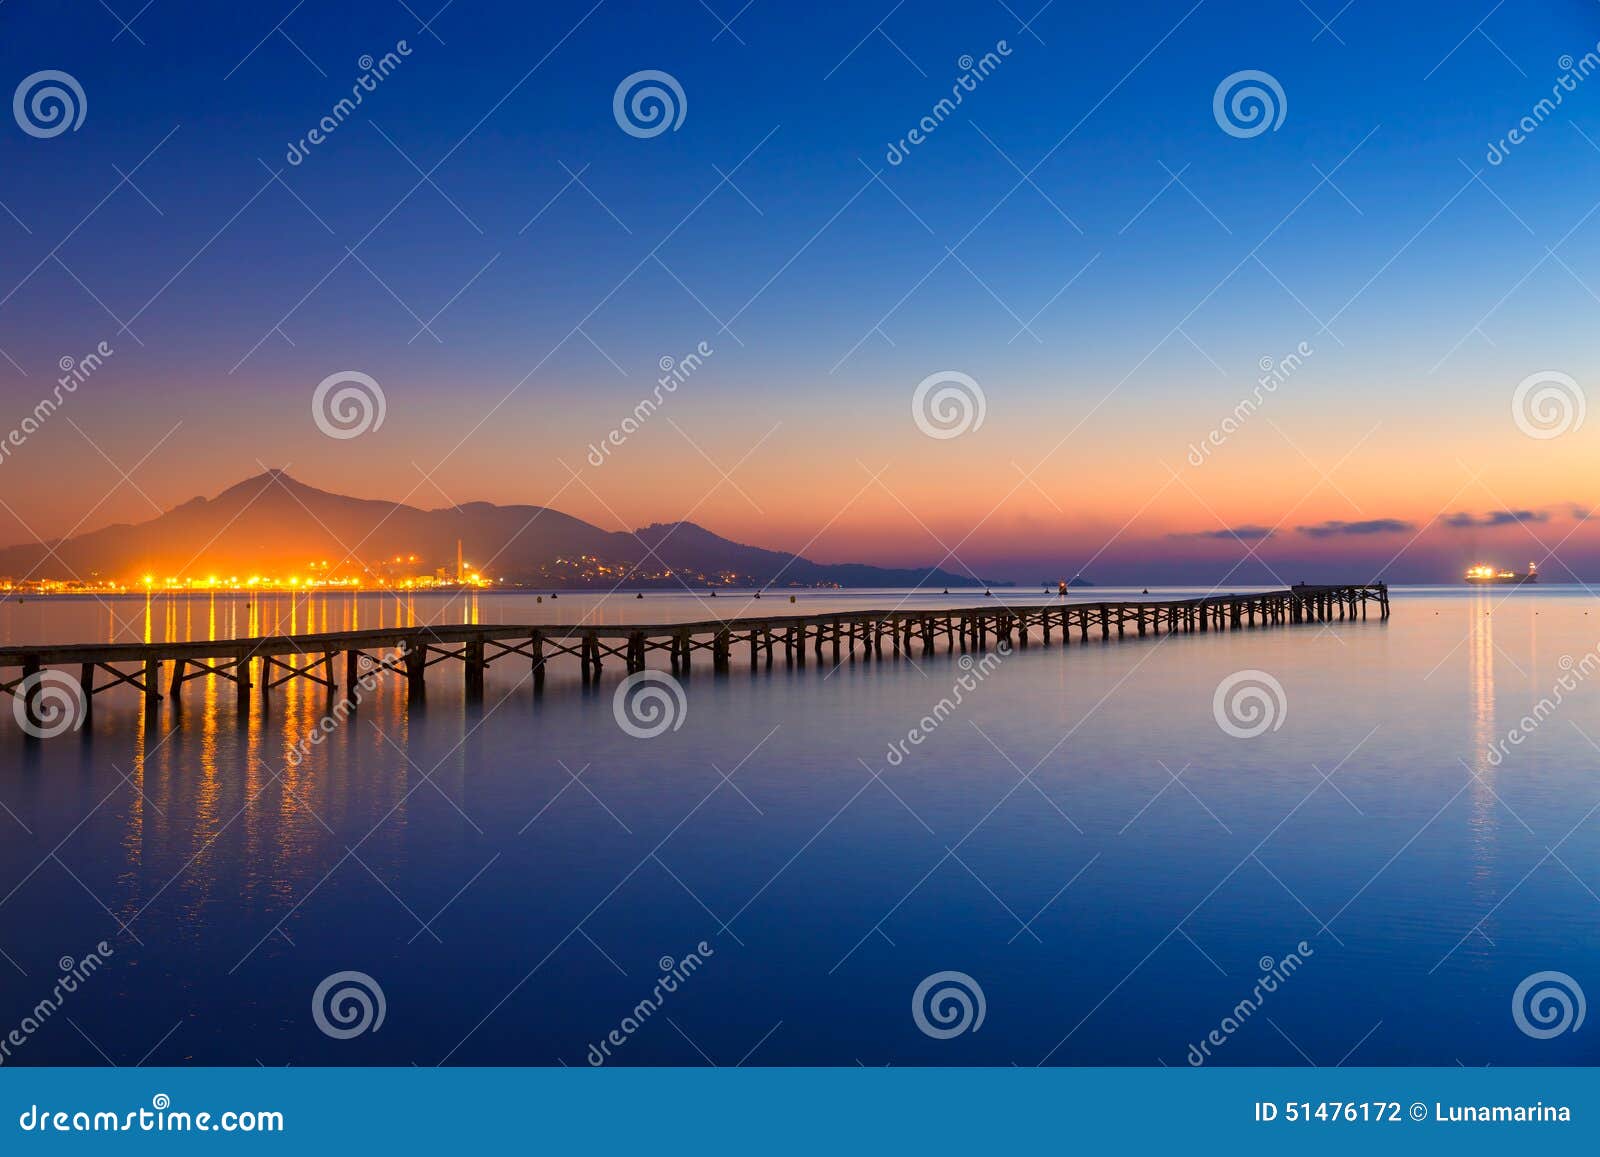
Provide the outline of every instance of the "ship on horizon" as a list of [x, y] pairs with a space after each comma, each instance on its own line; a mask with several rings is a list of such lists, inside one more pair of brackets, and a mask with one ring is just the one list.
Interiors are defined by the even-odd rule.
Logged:
[[1465, 573], [1464, 581], [1470, 584], [1508, 584], [1531, 583], [1538, 581], [1537, 564], [1530, 562], [1526, 572], [1515, 572], [1492, 566], [1480, 564], [1469, 567]]

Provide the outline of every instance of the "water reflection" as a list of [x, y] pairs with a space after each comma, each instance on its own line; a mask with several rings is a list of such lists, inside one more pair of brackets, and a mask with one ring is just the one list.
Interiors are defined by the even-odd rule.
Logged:
[[[458, 666], [435, 668], [425, 708], [407, 707], [402, 680], [386, 675], [347, 722], [310, 744], [331, 704], [325, 687], [294, 678], [238, 709], [232, 684], [206, 675], [151, 718], [130, 698], [105, 697], [90, 744], [42, 744], [30, 764], [13, 736], [0, 734], [0, 800], [28, 825], [0, 843], [0, 946], [33, 975], [107, 934], [118, 936], [115, 981], [75, 1006], [72, 1018], [119, 1062], [135, 1062], [180, 1019], [183, 1026], [148, 1063], [540, 1063], [580, 1063], [585, 1044], [633, 1005], [660, 957], [707, 938], [719, 954], [672, 1014], [709, 1056], [739, 1058], [781, 1022], [751, 1063], [949, 1062], [911, 1024], [903, 1006], [918, 978], [957, 964], [989, 988], [990, 1023], [959, 1043], [965, 1064], [1034, 1063], [1080, 1023], [1053, 1061], [1130, 1064], [1175, 1057], [1232, 1005], [1263, 951], [1317, 935], [1310, 916], [1268, 878], [1231, 870], [1252, 845], [1337, 931], [1272, 1015], [1312, 1057], [1340, 1057], [1377, 1022], [1356, 1059], [1372, 1063], [1570, 1062], [1589, 1039], [1527, 1042], [1507, 1022], [1504, 994], [1536, 967], [1593, 972], [1598, 951], [1580, 932], [1591, 900], [1564, 871], [1527, 872], [1600, 794], [1589, 749], [1573, 727], [1544, 726], [1500, 768], [1486, 760], [1524, 685], [1509, 674], [1533, 649], [1535, 619], [1474, 595], [1398, 601], [1392, 623], [1331, 623], [1345, 646], [1312, 646], [1318, 631], [1288, 629], [1017, 651], [900, 768], [882, 769], [884, 744], [931, 711], [962, 670], [952, 656], [724, 678], [694, 677], [685, 727], [648, 743], [622, 734], [610, 711], [616, 664], [596, 694], [559, 675], [536, 706], [521, 659], [494, 665], [483, 708], [464, 703]], [[218, 598], [184, 612], [157, 595], [130, 632], [229, 635], [413, 623], [702, 617], [733, 599], [660, 598], [637, 605], [483, 595], [478, 598]], [[361, 1055], [314, 1032], [305, 1009], [318, 979], [350, 967], [381, 978], [392, 1017]], [[1218, 681], [1247, 665], [1272, 671], [1294, 699], [1286, 726], [1247, 742], [1222, 734], [1210, 712]], [[1589, 633], [1591, 603], [1541, 592], [1538, 633], [1546, 653]], [[86, 639], [104, 627], [101, 606], [63, 603], [4, 625]], [[1300, 1063], [1296, 1049], [1259, 1018], [1230, 1041], [1228, 1063]], [[696, 1063], [695, 1050], [659, 1018], [629, 1046], [638, 1063]], [[102, 1063], [62, 1021], [29, 1045], [35, 1063]], [[1560, 854], [1584, 880], [1600, 872], [1600, 839], [1580, 830]], [[1306, 785], [1349, 751], [1337, 775], [1361, 812]], [[1156, 772], [1181, 766], [1204, 808]], [[882, 602], [852, 593], [802, 609]], [[1487, 912], [1484, 932], [1439, 962]], [[121, 937], [100, 900], [140, 939]]]
[[1494, 604], [1488, 591], [1477, 591], [1469, 610], [1468, 643], [1468, 679], [1471, 717], [1473, 722], [1473, 754], [1470, 763], [1478, 775], [1485, 775], [1493, 770], [1488, 757], [1496, 739], [1494, 726], [1495, 706], [1493, 611]]
[[[1468, 614], [1468, 678], [1472, 724], [1471, 755], [1464, 761], [1476, 775], [1469, 787], [1471, 804], [1469, 827], [1472, 837], [1472, 869], [1470, 877], [1474, 893], [1490, 914], [1483, 923], [1488, 924], [1503, 888], [1498, 876], [1502, 804], [1498, 796], [1499, 767], [1489, 758], [1500, 738], [1496, 731], [1496, 646], [1494, 628], [1497, 601], [1490, 589], [1475, 590]], [[1492, 946], [1493, 931], [1480, 925], [1478, 933], [1461, 950], [1470, 956], [1486, 956]]]

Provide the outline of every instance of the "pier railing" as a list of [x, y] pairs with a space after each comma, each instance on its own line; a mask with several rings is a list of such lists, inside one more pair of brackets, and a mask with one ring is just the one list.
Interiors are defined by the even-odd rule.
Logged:
[[697, 654], [709, 657], [714, 673], [727, 673], [739, 653], [747, 654], [750, 667], [771, 666], [779, 653], [786, 665], [805, 666], [808, 650], [819, 663], [881, 659], [921, 651], [986, 651], [991, 642], [1026, 648], [1036, 630], [1041, 643], [1100, 640], [1179, 633], [1200, 633], [1367, 618], [1371, 606], [1382, 620], [1389, 617], [1388, 586], [1378, 583], [1334, 586], [1300, 585], [1282, 590], [1170, 600], [1076, 603], [1062, 599], [1044, 604], [829, 612], [634, 626], [544, 625], [443, 625], [186, 642], [43, 645], [0, 648], [0, 691], [21, 699], [18, 715], [30, 736], [43, 729], [39, 698], [48, 692], [48, 671], [77, 669], [84, 721], [91, 715], [95, 696], [121, 686], [139, 691], [147, 712], [155, 713], [165, 697], [177, 702], [186, 683], [209, 675], [233, 684], [240, 707], [292, 679], [309, 680], [337, 696], [343, 656], [343, 684], [351, 710], [357, 682], [391, 675], [404, 681], [410, 703], [425, 700], [428, 668], [447, 662], [461, 663], [467, 700], [482, 699], [486, 671], [493, 662], [528, 662], [534, 691], [542, 691], [550, 662], [573, 658], [585, 683], [599, 679], [606, 663], [617, 659], [630, 674], [647, 668], [653, 653], [663, 653], [673, 674], [689, 675]]

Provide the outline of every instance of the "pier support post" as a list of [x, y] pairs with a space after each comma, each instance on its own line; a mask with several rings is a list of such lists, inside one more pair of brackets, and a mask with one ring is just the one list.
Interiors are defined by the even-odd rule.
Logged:
[[241, 713], [247, 712], [250, 701], [252, 684], [251, 673], [251, 655], [249, 651], [243, 651], [236, 657], [233, 670], [236, 695], [236, 710]]
[[22, 685], [26, 688], [23, 692], [24, 718], [27, 724], [26, 735], [27, 742], [37, 742], [38, 732], [42, 730], [44, 725], [38, 709], [37, 702], [41, 689], [37, 683], [29, 685], [28, 681], [39, 674], [41, 670], [41, 663], [35, 655], [28, 655], [23, 658], [22, 667]]
[[408, 640], [405, 657], [408, 703], [418, 704], [425, 701], [425, 693], [426, 643], [419, 638]]
[[83, 691], [84, 715], [83, 721], [85, 726], [92, 722], [94, 697], [94, 681], [96, 669], [93, 663], [88, 662], [81, 664], [79, 682]]
[[358, 685], [360, 678], [360, 665], [359, 661], [361, 652], [354, 650], [347, 650], [345, 654], [345, 696], [344, 701], [348, 710], [354, 711], [359, 704]]
[[481, 637], [466, 642], [463, 647], [464, 663], [464, 689], [467, 702], [477, 702], [483, 700], [486, 662], [484, 657], [485, 643]]

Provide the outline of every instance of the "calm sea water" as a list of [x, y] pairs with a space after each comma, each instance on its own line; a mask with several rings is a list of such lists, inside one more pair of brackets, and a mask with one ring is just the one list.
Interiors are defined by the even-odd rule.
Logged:
[[[26, 747], [8, 718], [0, 743], [0, 1038], [53, 992], [62, 965], [106, 942], [112, 954], [8, 1055], [9, 1064], [581, 1064], [614, 1029], [612, 1064], [1184, 1064], [1215, 1029], [1209, 1064], [1567, 1064], [1600, 1062], [1595, 1026], [1539, 1040], [1519, 1029], [1512, 994], [1528, 975], [1556, 970], [1600, 996], [1600, 659], [1600, 602], [1578, 587], [1529, 590], [1396, 589], [1393, 619], [1032, 649], [971, 669], [954, 656], [750, 672], [692, 674], [681, 727], [650, 740], [630, 737], [612, 714], [617, 665], [594, 690], [558, 673], [536, 702], [522, 660], [492, 668], [483, 706], [463, 703], [457, 667], [433, 668], [426, 708], [407, 710], [399, 686], [383, 686], [299, 766], [287, 756], [327, 710], [322, 690], [294, 681], [237, 718], [230, 685], [189, 684], [182, 711], [147, 723], [132, 696], [104, 696], [86, 730]], [[176, 639], [429, 621], [618, 623], [696, 618], [747, 606], [741, 598], [484, 596], [474, 599], [278, 599], [37, 600], [0, 603], [0, 641]], [[368, 974], [385, 997], [381, 1028], [334, 1040], [312, 1016], [318, 983], [343, 970]], [[919, 1029], [912, 997], [925, 978], [960, 971], [982, 991], [982, 1024], [941, 1040]], [[1243, 739], [1219, 726], [1213, 695], [1242, 670], [1275, 726]], [[802, 595], [794, 610], [886, 605], [899, 594]], [[693, 952], [700, 967], [668, 993], [656, 985]], [[894, 764], [888, 751], [919, 726], [927, 738]], [[786, 614], [786, 596], [747, 609]]]

